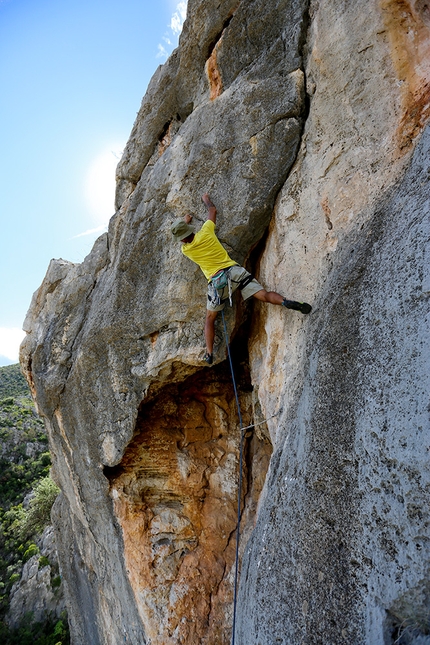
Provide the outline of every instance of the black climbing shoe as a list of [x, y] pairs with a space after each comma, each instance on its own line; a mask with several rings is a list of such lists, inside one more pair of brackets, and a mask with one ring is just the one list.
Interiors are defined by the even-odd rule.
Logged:
[[210, 365], [212, 365], [213, 361], [213, 354], [210, 354], [206, 351], [204, 355], [203, 360]]
[[312, 307], [309, 304], [302, 302], [291, 301], [284, 298], [282, 305], [289, 309], [291, 309], [299, 311], [303, 314], [308, 314], [312, 311]]

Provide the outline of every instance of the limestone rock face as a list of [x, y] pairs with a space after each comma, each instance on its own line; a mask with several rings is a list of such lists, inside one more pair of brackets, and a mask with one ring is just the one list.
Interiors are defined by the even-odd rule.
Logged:
[[[65, 608], [65, 602], [58, 567], [58, 559], [53, 526], [48, 526], [37, 541], [40, 552], [29, 559], [24, 565], [20, 580], [11, 589], [10, 606], [7, 616], [7, 621], [10, 626], [15, 628], [21, 624], [26, 614], [31, 611], [34, 622], [42, 622], [49, 618], [60, 617]], [[40, 556], [45, 556], [49, 563], [40, 562]]]
[[169, 231], [173, 220], [191, 211], [197, 226], [206, 218], [200, 195], [208, 191], [218, 210], [217, 234], [234, 259], [247, 265], [267, 288], [314, 305], [310, 316], [260, 303], [241, 304], [239, 295], [226, 315], [245, 426], [265, 420], [245, 441], [240, 554], [242, 562], [235, 637], [240, 645], [350, 643], [372, 645], [424, 642], [428, 628], [430, 437], [428, 414], [429, 179], [430, 27], [427, 4], [419, 1], [253, 0], [246, 2], [191, 0], [179, 47], [151, 81], [117, 172], [116, 214], [81, 266], [54, 259], [28, 313], [20, 359], [49, 432], [56, 480], [62, 491], [53, 513], [74, 644], [225, 644], [231, 640], [239, 445], [240, 435], [221, 324], [216, 333], [216, 365], [209, 369], [202, 362], [206, 282], [198, 268], [182, 256]]

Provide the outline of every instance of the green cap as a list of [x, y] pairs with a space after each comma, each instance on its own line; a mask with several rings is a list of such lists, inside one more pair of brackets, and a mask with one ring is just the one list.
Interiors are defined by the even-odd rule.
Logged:
[[184, 219], [177, 219], [173, 224], [171, 228], [172, 233], [175, 238], [180, 241], [192, 234], [194, 232], [193, 228], [189, 225], [185, 223]]

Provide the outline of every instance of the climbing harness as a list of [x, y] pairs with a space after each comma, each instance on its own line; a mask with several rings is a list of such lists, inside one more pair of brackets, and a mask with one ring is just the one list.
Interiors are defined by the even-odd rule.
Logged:
[[241, 290], [242, 290], [254, 279], [252, 275], [250, 274], [249, 274], [239, 282], [238, 289]]
[[[250, 273], [239, 282], [232, 280], [230, 272], [232, 267], [226, 269], [222, 269], [212, 276], [209, 283], [211, 294], [210, 299], [215, 306], [218, 306], [228, 299], [231, 307], [232, 305], [232, 295], [233, 291], [232, 286], [232, 282], [234, 282], [239, 290], [243, 290], [254, 278]], [[224, 291], [227, 286], [228, 288], [228, 298], [224, 296]]]

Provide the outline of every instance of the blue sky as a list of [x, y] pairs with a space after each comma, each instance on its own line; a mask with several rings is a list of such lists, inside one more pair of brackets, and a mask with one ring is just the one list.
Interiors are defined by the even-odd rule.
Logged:
[[91, 249], [94, 239], [104, 231], [113, 211], [115, 168], [132, 127], [148, 83], [155, 70], [176, 47], [186, 9], [186, 2], [178, 0], [46, 0], [0, 0], [0, 135], [2, 154], [0, 158], [1, 231], [0, 244], [0, 366], [17, 362], [19, 343], [24, 335], [21, 329], [33, 293], [41, 284], [51, 258], [61, 258], [80, 263]]

